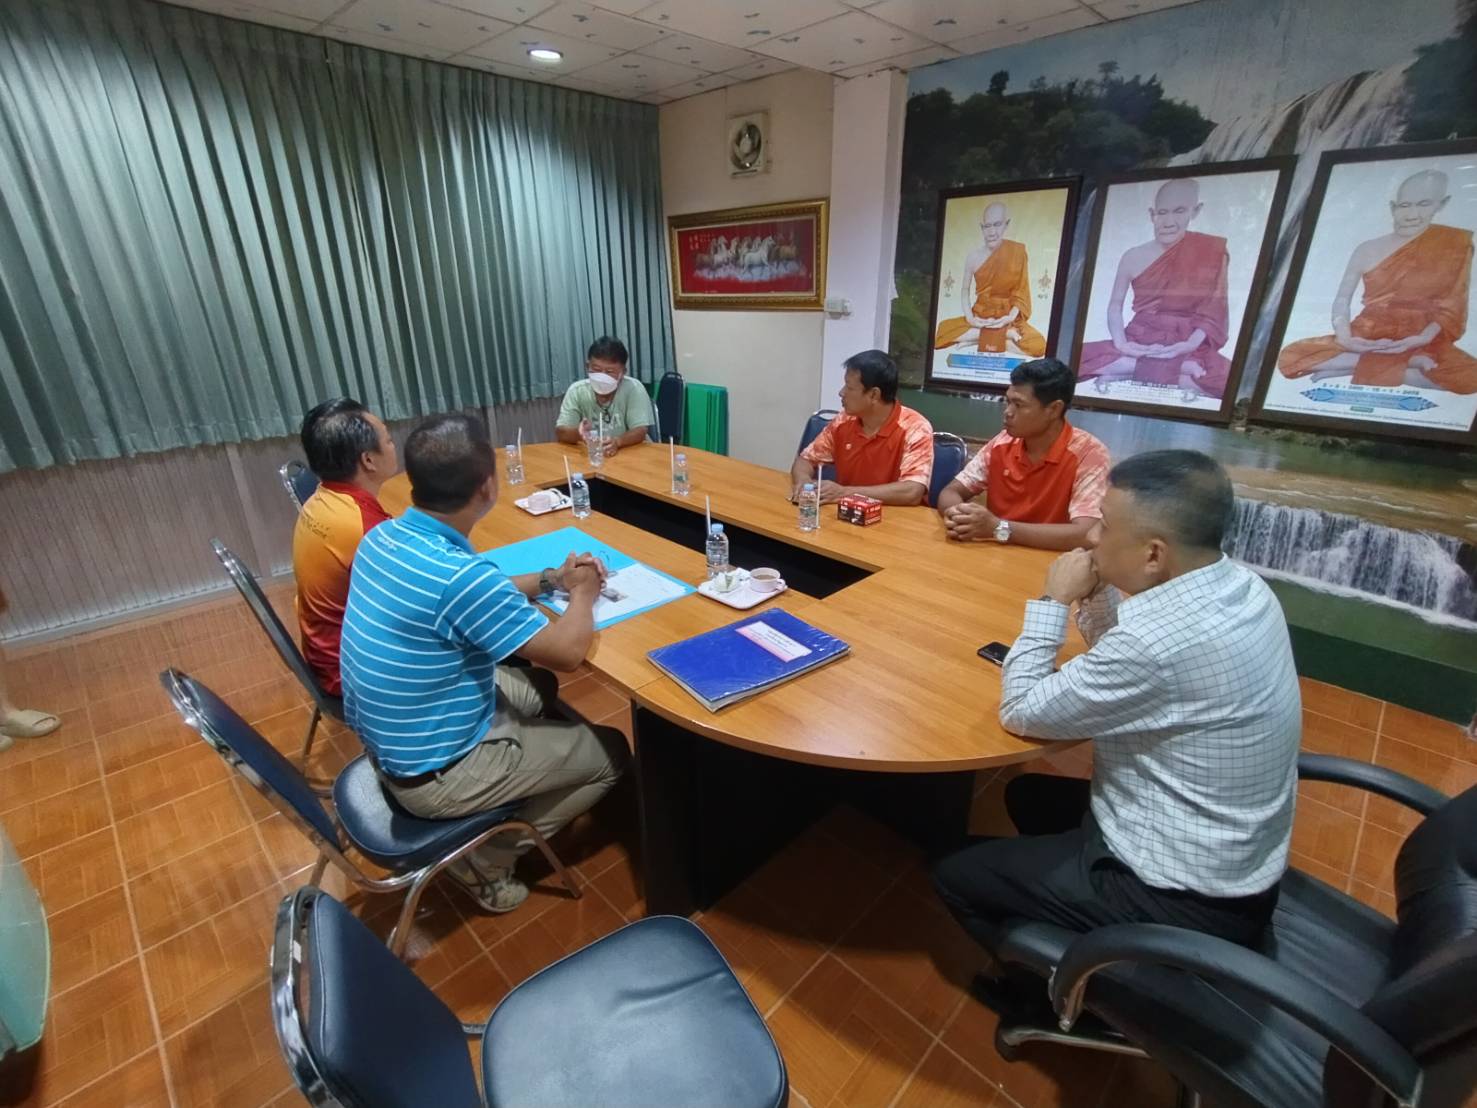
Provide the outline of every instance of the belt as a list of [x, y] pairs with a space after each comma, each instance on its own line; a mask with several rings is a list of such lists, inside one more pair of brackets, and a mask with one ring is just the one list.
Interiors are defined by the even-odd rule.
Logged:
[[408, 776], [397, 775], [383, 769], [376, 758], [371, 754], [370, 759], [379, 774], [390, 783], [399, 788], [416, 788], [439, 778], [462, 761], [471, 751], [476, 749], [475, 745], [443, 766], [417, 774]]

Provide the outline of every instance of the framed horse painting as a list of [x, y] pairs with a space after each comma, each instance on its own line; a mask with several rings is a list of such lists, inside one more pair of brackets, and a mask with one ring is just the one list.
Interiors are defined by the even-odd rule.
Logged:
[[828, 202], [824, 199], [705, 212], [668, 217], [670, 261], [675, 309], [778, 310], [820, 310], [825, 298], [828, 223]]

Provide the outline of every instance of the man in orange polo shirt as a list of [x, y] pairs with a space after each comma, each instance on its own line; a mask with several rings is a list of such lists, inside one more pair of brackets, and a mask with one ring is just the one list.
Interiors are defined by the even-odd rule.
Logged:
[[832, 503], [847, 495], [866, 495], [891, 505], [917, 505], [925, 502], [932, 474], [933, 456], [932, 428], [925, 416], [896, 402], [898, 379], [896, 364], [884, 351], [874, 349], [858, 353], [845, 361], [845, 382], [838, 395], [844, 408], [797, 457], [792, 467], [792, 500], [797, 498], [804, 483], [816, 480], [816, 465], [832, 464], [835, 480], [821, 480], [818, 485], [821, 503]]
[[339, 664], [340, 641], [354, 555], [365, 533], [390, 518], [377, 499], [378, 490], [398, 468], [395, 444], [384, 423], [355, 399], [339, 398], [318, 405], [307, 414], [302, 425], [301, 440], [309, 468], [320, 478], [320, 487], [301, 508], [293, 535], [293, 559], [297, 590], [297, 609], [304, 657], [327, 693], [341, 695]]
[[[1107, 447], [1092, 435], [1071, 426], [1064, 417], [1075, 392], [1075, 374], [1055, 358], [1039, 358], [1015, 367], [1004, 403], [1004, 430], [989, 441], [939, 496], [937, 505], [951, 539], [962, 541], [994, 541], [1055, 550], [1071, 550], [1085, 545], [1089, 531], [1100, 519], [1111, 461]], [[984, 493], [984, 503], [973, 499]]]

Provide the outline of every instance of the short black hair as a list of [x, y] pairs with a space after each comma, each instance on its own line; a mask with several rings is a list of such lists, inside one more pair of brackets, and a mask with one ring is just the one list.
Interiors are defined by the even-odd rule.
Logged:
[[412, 502], [417, 508], [440, 513], [452, 513], [466, 507], [478, 490], [495, 472], [495, 455], [487, 428], [481, 419], [467, 414], [446, 414], [431, 417], [420, 423], [409, 436], [404, 451], [405, 468], [410, 481]]
[[629, 354], [626, 346], [621, 340], [612, 336], [602, 336], [594, 341], [587, 350], [587, 360], [597, 360], [615, 362], [623, 366], [627, 365], [629, 360]]
[[380, 444], [378, 433], [368, 418], [368, 409], [355, 398], [340, 397], [323, 402], [310, 410], [304, 418], [300, 431], [300, 440], [309, 469], [322, 481], [347, 481], [353, 478], [359, 469], [361, 455], [378, 451]]
[[1170, 537], [1186, 546], [1202, 550], [1220, 549], [1234, 509], [1234, 490], [1226, 471], [1216, 460], [1200, 452], [1188, 450], [1161, 450], [1137, 454], [1115, 465], [1109, 475], [1109, 485], [1132, 495], [1137, 506], [1143, 508]]
[[870, 349], [855, 354], [845, 360], [842, 367], [849, 372], [856, 372], [864, 389], [878, 388], [883, 402], [890, 403], [895, 400], [898, 386], [898, 372], [896, 364], [886, 352], [878, 349]]
[[1044, 407], [1060, 399], [1065, 409], [1070, 408], [1075, 393], [1076, 375], [1066, 364], [1056, 358], [1044, 357], [1018, 364], [1011, 372], [1010, 383], [1017, 386], [1030, 386], [1036, 398]]

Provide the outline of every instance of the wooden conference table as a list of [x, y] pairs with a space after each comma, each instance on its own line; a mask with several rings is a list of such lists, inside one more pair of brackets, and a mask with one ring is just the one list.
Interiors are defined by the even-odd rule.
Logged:
[[[624, 449], [592, 475], [594, 514], [581, 521], [562, 511], [535, 518], [515, 506], [514, 498], [564, 482], [564, 461], [591, 478], [583, 448], [550, 443], [525, 447], [525, 483], [509, 487], [499, 459], [500, 501], [470, 535], [477, 550], [489, 549], [574, 525], [594, 540], [692, 584], [704, 580], [703, 497], [711, 496], [713, 518], [727, 526], [735, 565], [779, 567], [791, 587], [752, 612], [777, 605], [850, 643], [849, 657], [741, 703], [712, 714], [647, 660], [649, 650], [737, 620], [742, 614], [696, 593], [598, 631], [587, 664], [605, 680], [628, 693], [633, 709], [647, 899], [652, 911], [686, 912], [710, 902], [816, 815], [816, 794], [844, 795], [936, 849], [965, 834], [974, 770], [1038, 757], [1043, 745], [1008, 734], [999, 724], [1000, 671], [975, 654], [983, 643], [1015, 639], [1026, 599], [1039, 595], [1051, 554], [1017, 547], [948, 542], [938, 515], [928, 508], [885, 508], [881, 522], [866, 528], [837, 521], [834, 507], [823, 508], [818, 532], [799, 532], [786, 473], [688, 448], [692, 495], [671, 496], [668, 449], [650, 443]], [[402, 474], [384, 485], [380, 500], [395, 515], [409, 507], [408, 479]]]

